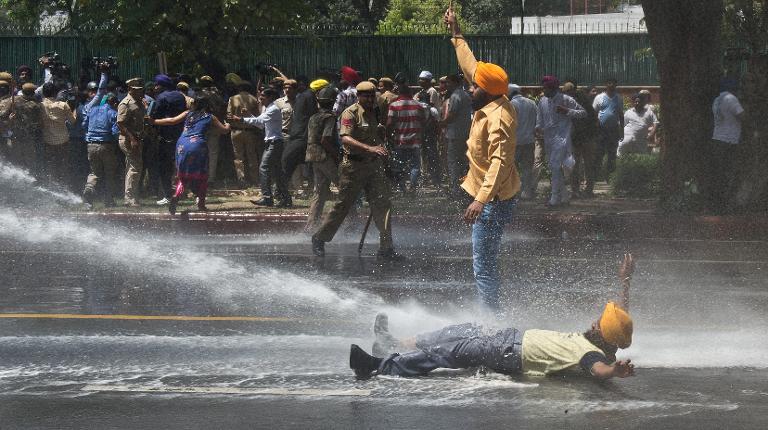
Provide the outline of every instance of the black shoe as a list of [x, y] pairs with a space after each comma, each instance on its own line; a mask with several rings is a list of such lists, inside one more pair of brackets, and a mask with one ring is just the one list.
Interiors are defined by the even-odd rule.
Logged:
[[363, 351], [358, 345], [352, 344], [350, 350], [350, 368], [355, 371], [356, 379], [361, 380], [369, 379], [378, 368], [383, 360], [372, 356]]
[[281, 208], [291, 208], [293, 207], [292, 200], [290, 197], [279, 201], [276, 207]]
[[400, 262], [405, 260], [405, 257], [397, 253], [391, 248], [387, 249], [380, 249], [377, 254], [377, 258], [383, 260], [391, 262]]
[[270, 207], [274, 206], [274, 203], [272, 198], [262, 197], [261, 199], [257, 200], [250, 200], [251, 203], [257, 206], [265, 206]]
[[323, 257], [325, 253], [324, 246], [324, 242], [320, 240], [316, 239], [313, 235], [312, 240], [312, 251], [314, 255], [319, 257]]
[[376, 339], [373, 344], [372, 349], [372, 353], [374, 357], [384, 358], [397, 351], [400, 345], [399, 341], [390, 334], [388, 328], [388, 316], [383, 313], [376, 314], [374, 325], [374, 332]]
[[171, 215], [175, 215], [176, 213], [177, 206], [178, 202], [178, 198], [173, 196], [170, 200], [168, 210]]

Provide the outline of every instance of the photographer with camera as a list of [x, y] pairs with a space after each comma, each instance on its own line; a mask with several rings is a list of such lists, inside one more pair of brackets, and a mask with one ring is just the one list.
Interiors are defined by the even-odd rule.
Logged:
[[107, 92], [110, 70], [116, 67], [116, 62], [94, 57], [90, 63], [100, 75], [99, 83], [91, 81], [86, 84], [82, 96], [83, 101], [75, 107], [75, 120], [70, 128], [70, 158], [72, 162], [72, 188], [79, 192], [92, 168], [89, 162], [86, 134], [89, 113], [101, 103], [103, 97]]

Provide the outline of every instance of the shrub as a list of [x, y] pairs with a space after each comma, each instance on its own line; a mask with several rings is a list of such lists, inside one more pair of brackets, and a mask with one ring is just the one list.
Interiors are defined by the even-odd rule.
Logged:
[[654, 197], [659, 195], [661, 178], [660, 158], [658, 154], [628, 154], [617, 158], [615, 171], [610, 178], [610, 184], [614, 195], [630, 197]]

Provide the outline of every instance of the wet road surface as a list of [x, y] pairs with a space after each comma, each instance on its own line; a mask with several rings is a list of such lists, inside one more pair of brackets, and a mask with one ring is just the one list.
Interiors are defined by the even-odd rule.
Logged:
[[631, 249], [639, 263], [633, 282], [632, 305], [637, 337], [626, 354], [639, 366], [637, 378], [599, 383], [583, 377], [515, 378], [472, 370], [435, 372], [431, 377], [406, 379], [380, 377], [356, 382], [347, 366], [350, 342], [370, 348], [372, 319], [379, 310], [389, 312], [393, 334], [405, 336], [454, 322], [485, 320], [475, 309], [468, 232], [428, 235], [399, 229], [394, 232], [407, 262], [392, 265], [375, 260], [373, 244], [358, 258], [353, 234], [328, 245], [326, 259], [311, 257], [306, 237], [295, 235], [184, 237], [141, 235], [106, 226], [62, 222], [1, 219], [5, 232], [0, 238], [0, 313], [0, 375], [0, 428], [532, 428], [765, 428], [768, 423], [767, 321], [768, 293], [763, 273], [768, 265], [768, 243], [761, 241], [611, 241], [582, 238], [559, 240], [508, 235], [504, 247], [506, 320], [493, 324], [582, 331], [597, 317], [605, 300], [616, 297], [615, 267], [621, 254]]

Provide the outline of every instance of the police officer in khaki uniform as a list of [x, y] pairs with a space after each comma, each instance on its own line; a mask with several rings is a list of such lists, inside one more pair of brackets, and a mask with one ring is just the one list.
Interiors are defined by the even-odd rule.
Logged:
[[[264, 133], [260, 129], [249, 127], [240, 123], [231, 123], [231, 138], [234, 155], [234, 162], [239, 188], [247, 188], [246, 162], [248, 166], [248, 175], [253, 185], [258, 185], [260, 160], [264, 149]], [[234, 115], [244, 117], [260, 114], [261, 108], [259, 100], [250, 93], [252, 86], [248, 81], [241, 81], [237, 86], [239, 92], [228, 99], [227, 116]]]
[[313, 253], [318, 256], [324, 256], [324, 243], [331, 241], [362, 190], [364, 191], [370, 206], [373, 219], [380, 233], [380, 248], [377, 256], [388, 259], [400, 258], [393, 250], [390, 217], [391, 219], [390, 185], [385, 174], [385, 159], [389, 153], [384, 146], [383, 137], [379, 130], [379, 121], [376, 115], [376, 99], [375, 86], [367, 80], [356, 85], [358, 101], [343, 112], [341, 116], [339, 133], [341, 137], [344, 151], [344, 157], [339, 169], [339, 199], [312, 238]]
[[146, 114], [146, 107], [143, 100], [144, 92], [144, 81], [140, 78], [134, 78], [125, 82], [129, 89], [129, 93], [118, 105], [117, 123], [120, 130], [119, 145], [126, 158], [125, 200], [126, 206], [135, 207], [140, 206], [136, 200], [140, 184], [139, 180], [143, 167], [142, 152], [142, 137], [144, 126], [144, 118]]

